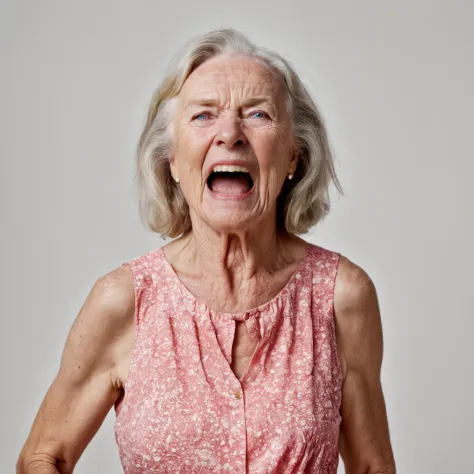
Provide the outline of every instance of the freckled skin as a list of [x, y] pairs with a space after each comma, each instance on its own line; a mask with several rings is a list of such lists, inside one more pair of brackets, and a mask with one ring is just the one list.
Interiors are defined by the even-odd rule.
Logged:
[[[277, 75], [260, 61], [240, 56], [223, 56], [209, 60], [193, 71], [181, 90], [174, 110], [172, 152], [170, 163], [173, 176], [179, 179], [179, 185], [189, 205], [193, 232], [164, 246], [165, 254], [186, 286], [202, 301], [217, 310], [236, 312], [260, 305], [276, 295], [290, 277], [303, 255], [305, 243], [301, 238], [276, 232], [276, 202], [284, 181], [297, 167], [297, 155], [294, 146], [292, 122], [285, 105], [284, 87]], [[237, 201], [213, 199], [206, 188], [206, 178], [210, 168], [217, 160], [243, 159], [252, 171], [255, 191], [249, 199]], [[238, 375], [244, 372], [257, 344], [250, 339], [244, 323], [236, 321], [232, 368]], [[199, 99], [212, 99], [215, 103], [204, 105], [192, 104]], [[265, 98], [263, 103], [249, 104], [250, 99]]]

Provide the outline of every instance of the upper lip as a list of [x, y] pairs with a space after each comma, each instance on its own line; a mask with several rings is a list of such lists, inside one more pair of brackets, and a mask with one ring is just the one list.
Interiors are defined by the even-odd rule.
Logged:
[[208, 179], [211, 174], [213, 169], [217, 166], [222, 165], [230, 165], [241, 166], [245, 167], [248, 171], [253, 181], [254, 179], [254, 168], [251, 164], [244, 160], [221, 160], [211, 164], [207, 170], [206, 176], [206, 180]]

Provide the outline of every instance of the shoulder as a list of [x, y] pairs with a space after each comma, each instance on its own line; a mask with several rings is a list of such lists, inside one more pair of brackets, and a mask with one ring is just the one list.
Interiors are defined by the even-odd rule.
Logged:
[[108, 338], [113, 338], [126, 326], [128, 322], [133, 321], [133, 317], [135, 305], [135, 295], [133, 277], [129, 268], [125, 265], [121, 265], [96, 279], [90, 290], [77, 318], [75, 324], [85, 329], [92, 330], [98, 335]]
[[372, 279], [363, 268], [341, 254], [339, 261], [335, 282], [334, 293], [334, 314], [339, 350], [345, 372], [352, 367], [357, 367], [361, 370], [369, 370], [373, 374], [379, 374], [383, 348], [381, 319], [376, 288]]
[[348, 310], [360, 308], [360, 306], [372, 300], [376, 294], [375, 286], [371, 278], [363, 268], [340, 253], [313, 243], [309, 243], [309, 247], [317, 257], [313, 260], [318, 271], [322, 270], [333, 283], [334, 287], [334, 308], [337, 315], [346, 314]]
[[354, 317], [354, 313], [363, 318], [361, 312], [366, 304], [373, 304], [376, 299], [376, 291], [374, 283], [369, 275], [363, 268], [340, 253], [315, 244], [310, 244], [316, 256], [315, 261], [318, 271], [325, 273], [328, 280], [332, 282], [334, 291], [334, 306], [335, 316], [338, 320]]
[[336, 313], [345, 314], [352, 309], [359, 309], [366, 304], [372, 302], [376, 294], [376, 290], [374, 282], [367, 272], [360, 266], [343, 255], [340, 255], [336, 274], [334, 292], [334, 305]]
[[115, 314], [120, 314], [134, 306], [134, 278], [129, 264], [124, 264], [99, 277], [95, 282], [90, 293], [90, 297], [96, 305], [104, 311], [108, 311]]
[[69, 331], [63, 352], [60, 371], [61, 378], [75, 384], [82, 383], [85, 377], [90, 376], [97, 371], [106, 372], [111, 372], [118, 362], [119, 347], [133, 325], [134, 305], [135, 300], [133, 283], [130, 271], [126, 266], [121, 266], [99, 277], [92, 286]]
[[96, 279], [80, 311], [79, 315], [74, 324], [79, 333], [83, 331], [96, 334], [98, 339], [112, 344], [114, 340], [118, 340], [120, 335], [133, 323], [133, 318], [135, 307], [135, 299], [134, 280], [130, 268], [126, 265], [121, 265]]

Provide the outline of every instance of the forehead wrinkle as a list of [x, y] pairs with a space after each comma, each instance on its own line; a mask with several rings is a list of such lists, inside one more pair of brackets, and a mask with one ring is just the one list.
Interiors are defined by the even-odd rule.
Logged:
[[185, 91], [185, 95], [189, 95], [196, 92], [196, 90], [204, 95], [210, 91], [215, 92], [216, 88], [219, 90], [226, 89], [230, 86], [232, 88], [239, 87], [243, 87], [244, 90], [248, 90], [253, 87], [259, 90], [264, 90], [263, 94], [260, 91], [259, 95], [266, 95], [271, 98], [275, 90], [275, 85], [273, 81], [249, 79], [248, 77], [240, 77], [230, 80], [226, 80], [225, 82], [217, 80], [206, 80], [200, 83], [192, 85], [188, 87], [189, 91]]
[[203, 70], [199, 71], [202, 75], [204, 72], [208, 78], [213, 76], [217, 79], [225, 78], [229, 80], [235, 78], [244, 78], [248, 81], [248, 77], [253, 75], [258, 77], [262, 80], [258, 82], [263, 82], [272, 83], [274, 80], [274, 75], [271, 70], [269, 70], [267, 66], [258, 64], [258, 66], [249, 62], [248, 64], [243, 66], [247, 69], [244, 72], [234, 71], [232, 65], [224, 64], [226, 65], [218, 64], [218, 70], [211, 70], [206, 73]]
[[[252, 87], [256, 88], [258, 92], [254, 92], [254, 96], [266, 96], [268, 104], [272, 107], [275, 114], [279, 117], [281, 114], [279, 110], [280, 97], [275, 97], [278, 87], [277, 79], [272, 71], [265, 65], [262, 67], [256, 67], [252, 64], [246, 64], [239, 66], [245, 68], [244, 72], [239, 71], [223, 70], [231, 67], [224, 68], [220, 67], [219, 70], [213, 70], [206, 72], [201, 69], [200, 73], [193, 76], [188, 86], [183, 91], [186, 98], [183, 105], [185, 110], [193, 106], [205, 105], [212, 105], [211, 100], [218, 104], [221, 96], [227, 96], [229, 91], [225, 89], [231, 89], [231, 94], [235, 92], [235, 88], [239, 86], [243, 87], [243, 94], [238, 89], [238, 95], [244, 95], [249, 92], [252, 92]], [[195, 95], [198, 99], [189, 97]], [[200, 99], [201, 104], [197, 103]], [[201, 94], [202, 98], [198, 98]]]
[[[205, 90], [201, 92], [195, 92], [195, 97], [191, 97], [185, 100], [184, 109], [201, 106], [212, 106], [219, 105], [224, 97], [227, 101], [228, 96], [237, 97], [236, 101], [241, 103], [241, 107], [247, 107], [265, 104], [271, 107], [275, 107], [275, 99], [273, 96], [273, 87], [267, 88], [265, 85], [258, 83], [245, 84], [239, 83], [222, 84], [217, 87], [217, 94], [215, 86], [212, 90]], [[194, 94], [191, 90], [190, 95]], [[228, 91], [230, 85], [230, 93]]]

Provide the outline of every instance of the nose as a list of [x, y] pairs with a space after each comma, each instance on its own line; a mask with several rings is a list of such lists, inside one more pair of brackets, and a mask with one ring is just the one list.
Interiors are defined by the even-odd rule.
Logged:
[[238, 117], [226, 117], [221, 119], [218, 132], [215, 137], [214, 143], [219, 146], [226, 146], [231, 148], [235, 145], [237, 146], [241, 146], [247, 143], [247, 140], [241, 129], [241, 119]]

